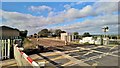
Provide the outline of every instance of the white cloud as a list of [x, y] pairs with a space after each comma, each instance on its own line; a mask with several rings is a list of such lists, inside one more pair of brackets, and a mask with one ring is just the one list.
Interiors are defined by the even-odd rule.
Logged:
[[[57, 27], [55, 28], [59, 28], [69, 31], [69, 30], [74, 31], [74, 30], [79, 31], [92, 31], [97, 30], [96, 31], [100, 30], [103, 25], [108, 25], [112, 28], [114, 26], [110, 26], [116, 24], [117, 20], [117, 16], [113, 15], [111, 15], [111, 13], [117, 11], [116, 7], [114, 7], [118, 5], [117, 4], [113, 2], [111, 3], [108, 2], [108, 3], [101, 4], [101, 1], [100, 3], [96, 3], [93, 5], [88, 5], [84, 7], [81, 9], [71, 8], [68, 6], [70, 8], [61, 12], [57, 12], [51, 11], [52, 9], [51, 7], [43, 5], [44, 6], [32, 6], [28, 9], [31, 9], [33, 11], [42, 11], [46, 10], [50, 11], [47, 17], [39, 16], [34, 16], [29, 14], [25, 14], [17, 12], [12, 12], [2, 11], [3, 15], [3, 18], [7, 20], [2, 24], [12, 26], [23, 30], [25, 29], [29, 30], [30, 33], [29, 34], [39, 31], [39, 29], [40, 29], [45, 26], [52, 24], [56, 24], [66, 22], [73, 21], [73, 20], [89, 16], [96, 15], [94, 19], [90, 20], [86, 20], [83, 22], [82, 23], [78, 22], [78, 23], [61, 27]], [[96, 16], [98, 15], [102, 13], [103, 13], [103, 12], [107, 14], [109, 15], [100, 16]], [[101, 20], [104, 20], [104, 22], [101, 22]], [[100, 28], [98, 29], [95, 28]]]
[[44, 10], [51, 11], [52, 9], [52, 8], [48, 6], [44, 5], [40, 6], [31, 6], [27, 9], [34, 11], [46, 11]]
[[44, 26], [50, 23], [45, 21], [47, 20], [43, 17], [41, 16], [33, 16], [29, 14], [24, 14], [16, 12], [10, 12], [2, 11], [3, 16], [2, 17], [7, 20], [1, 24], [4, 25], [6, 25], [18, 28], [22, 30], [28, 29], [26, 30], [29, 30], [32, 34], [31, 30], [35, 30], [36, 28]]
[[63, 6], [65, 7], [63, 8], [70, 9], [71, 7], [71, 5], [67, 4]]
[[69, 9], [74, 6], [79, 5], [83, 3], [82, 1], [78, 1], [78, 2], [75, 3], [75, 2], [69, 4], [65, 4], [64, 7], [64, 8]]
[[92, 15], [93, 14], [93, 10], [92, 6], [88, 5], [81, 10], [80, 11], [81, 15], [82, 13], [83, 15], [84, 16]]
[[[93, 15], [106, 14], [112, 14], [114, 12], [118, 11], [118, 2], [96, 2], [92, 5], [88, 5], [82, 8], [83, 9], [70, 8], [71, 6], [71, 4], [67, 4], [63, 6], [67, 8], [66, 14], [68, 12], [72, 13], [70, 12], [72, 12], [74, 17], [75, 17], [74, 14], [75, 13], [77, 13], [77, 16], [80, 17]], [[78, 3], [78, 4], [82, 4], [83, 2], [77, 2], [76, 5]], [[72, 6], [73, 6], [73, 5], [72, 4]], [[77, 11], [76, 12], [76, 10], [77, 10]], [[71, 15], [72, 15], [72, 14], [71, 13]], [[75, 5], [75, 4], [74, 4], [74, 5]]]
[[75, 32], [73, 31], [85, 32], [86, 31], [94, 33], [93, 34], [97, 33], [101, 33], [102, 31], [102, 29], [101, 28], [105, 26], [109, 26], [110, 28], [110, 32], [115, 33], [119, 32], [118, 31], [118, 27], [114, 27], [118, 25], [118, 15], [106, 15], [104, 16], [98, 16], [92, 19], [88, 19], [82, 22], [80, 22], [73, 24], [60, 27], [56, 27], [54, 28], [59, 28], [67, 31], [71, 31]]
[[93, 6], [94, 9], [97, 14], [101, 13], [105, 13], [108, 14], [113, 12], [118, 11], [118, 2], [96, 2]]
[[120, 0], [98, 0], [98, 2], [119, 2]]
[[75, 3], [77, 4], [76, 5], [82, 4], [84, 2], [80, 1]]
[[65, 18], [69, 20], [73, 20], [78, 18], [82, 18], [87, 16], [92, 15], [92, 7], [89, 5], [81, 9], [79, 9], [71, 8], [65, 11], [63, 15], [64, 17]]

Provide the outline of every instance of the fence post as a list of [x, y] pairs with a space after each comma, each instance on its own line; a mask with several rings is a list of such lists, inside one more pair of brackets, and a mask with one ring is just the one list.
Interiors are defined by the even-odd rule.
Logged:
[[2, 58], [2, 40], [0, 40], [0, 61]]
[[1, 56], [3, 60], [4, 56], [4, 40], [2, 40], [2, 56]]
[[10, 39], [8, 39], [8, 54], [7, 55], [9, 59], [10, 57]]
[[4, 43], [5, 49], [5, 60], [7, 56], [6, 55], [7, 51], [6, 53], [7, 47], [6, 43], [7, 45], [6, 39]]

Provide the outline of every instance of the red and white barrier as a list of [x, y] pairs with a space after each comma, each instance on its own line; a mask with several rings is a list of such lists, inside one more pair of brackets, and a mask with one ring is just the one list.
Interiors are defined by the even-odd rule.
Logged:
[[[26, 54], [20, 50], [21, 49], [15, 46], [17, 50], [18, 50], [21, 55], [21, 57], [22, 55], [24, 59], [28, 62], [29, 62], [30, 65], [37, 67], [39, 67], [39, 65], [28, 56]], [[19, 59], [18, 58], [18, 60], [19, 60]]]

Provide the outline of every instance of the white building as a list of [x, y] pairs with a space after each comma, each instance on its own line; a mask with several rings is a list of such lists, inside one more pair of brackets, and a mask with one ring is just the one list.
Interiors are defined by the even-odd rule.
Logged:
[[84, 37], [83, 39], [78, 42], [83, 44], [84, 43], [94, 44], [95, 42], [95, 40], [91, 37]]
[[71, 33], [61, 33], [61, 40], [71, 42], [73, 39], [74, 41], [74, 35]]
[[102, 37], [97, 37], [96, 41], [95, 39], [95, 44], [102, 45], [103, 44], [102, 41], [103, 43]]

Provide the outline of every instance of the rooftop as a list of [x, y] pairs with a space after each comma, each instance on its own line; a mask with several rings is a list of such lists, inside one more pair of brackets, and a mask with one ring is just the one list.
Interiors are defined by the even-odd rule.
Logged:
[[6, 26], [0, 26], [0, 30], [15, 30], [20, 31], [16, 28], [13, 28]]

